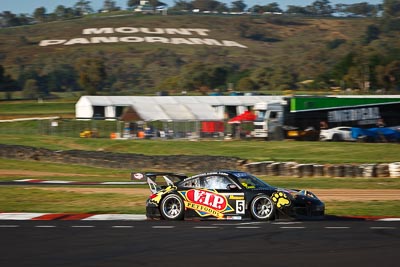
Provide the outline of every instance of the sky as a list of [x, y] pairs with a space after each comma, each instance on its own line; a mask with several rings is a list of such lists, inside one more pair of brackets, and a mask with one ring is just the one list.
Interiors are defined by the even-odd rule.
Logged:
[[[45, 7], [48, 13], [53, 12], [58, 5], [63, 5], [66, 7], [72, 7], [79, 0], [0, 0], [0, 12], [5, 11], [10, 11], [15, 14], [32, 14], [35, 9], [39, 7]], [[281, 8], [285, 10], [288, 5], [306, 6], [311, 4], [316, 0], [244, 0], [244, 3], [249, 7], [256, 5], [265, 5], [273, 2], [277, 2]], [[373, 4], [378, 4], [383, 2], [383, 0], [330, 0], [331, 6], [338, 3], [347, 4], [366, 2]], [[101, 8], [105, 0], [91, 0], [91, 5], [94, 10], [97, 10]], [[125, 4], [129, 1], [126, 0], [115, 0], [118, 6], [124, 9], [128, 6]], [[174, 4], [174, 0], [159, 0], [171, 6], [175, 5]], [[219, 0], [219, 2], [227, 3], [229, 7], [229, 4], [235, 0]]]

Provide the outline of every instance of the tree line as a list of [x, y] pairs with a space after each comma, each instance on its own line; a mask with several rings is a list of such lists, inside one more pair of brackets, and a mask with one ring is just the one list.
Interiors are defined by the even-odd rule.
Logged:
[[[316, 0], [310, 5], [305, 6], [289, 5], [286, 9], [282, 9], [277, 2], [268, 3], [264, 5], [255, 5], [249, 8], [243, 0], [232, 1], [230, 5], [214, 0], [175, 0], [173, 6], [169, 8], [170, 12], [189, 11], [197, 10], [201, 11], [220, 12], [249, 12], [254, 14], [273, 13], [278, 13], [293, 14], [307, 16], [332, 16], [335, 14], [353, 16], [374, 17], [383, 11], [383, 4], [375, 5], [366, 2], [362, 2], [351, 4], [341, 4], [331, 5], [330, 0]], [[58, 5], [51, 13], [44, 7], [39, 7], [32, 11], [32, 14], [15, 14], [10, 11], [3, 11], [0, 15], [0, 27], [11, 27], [39, 23], [71, 19], [81, 17], [85, 15], [104, 11], [109, 12], [122, 10], [122, 7], [117, 6], [116, 1], [108, 0], [104, 0], [101, 10], [95, 11], [91, 5], [91, 1], [79, 0], [71, 7], [67, 7], [63, 5]], [[127, 10], [131, 10], [140, 4], [140, 0], [127, 0]], [[148, 0], [148, 4], [153, 6], [154, 10], [158, 6], [165, 6], [166, 4], [157, 0]], [[395, 1], [384, 1], [387, 2], [397, 2]]]

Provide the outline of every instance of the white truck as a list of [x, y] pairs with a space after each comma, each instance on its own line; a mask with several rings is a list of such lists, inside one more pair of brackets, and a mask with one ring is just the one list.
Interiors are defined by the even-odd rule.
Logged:
[[283, 123], [283, 104], [285, 103], [279, 102], [272, 102], [270, 103], [264, 102], [254, 104], [253, 110], [256, 115], [256, 119], [254, 122], [254, 129], [251, 135], [256, 138], [262, 138], [266, 140], [279, 140], [283, 139], [283, 131], [282, 127]]

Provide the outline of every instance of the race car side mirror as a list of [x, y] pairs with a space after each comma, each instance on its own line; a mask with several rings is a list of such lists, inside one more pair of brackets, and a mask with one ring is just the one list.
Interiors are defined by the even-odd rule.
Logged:
[[227, 187], [227, 189], [232, 190], [238, 190], [238, 186], [234, 184], [228, 184]]

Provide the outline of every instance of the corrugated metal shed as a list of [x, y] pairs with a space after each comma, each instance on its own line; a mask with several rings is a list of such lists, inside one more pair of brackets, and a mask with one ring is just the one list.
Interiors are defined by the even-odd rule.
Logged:
[[282, 100], [283, 96], [82, 96], [76, 104], [76, 119], [89, 119], [95, 117], [114, 118], [120, 116], [117, 110], [126, 107], [132, 107], [142, 120], [147, 121], [207, 121], [213, 121], [224, 120], [225, 106], [233, 106], [237, 108], [239, 114], [247, 107], [253, 106], [257, 102], [274, 102]]

